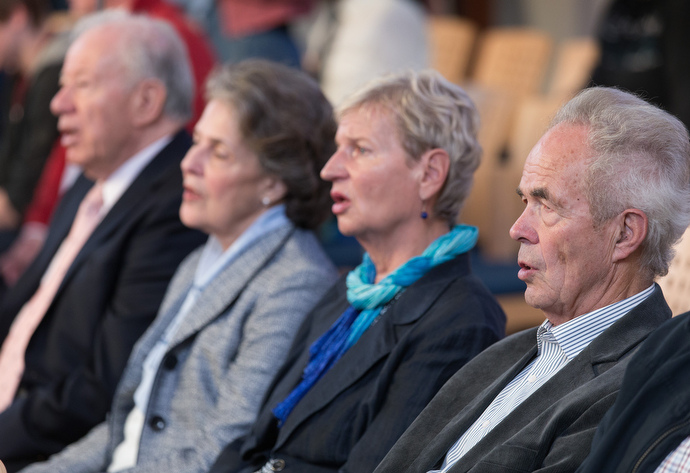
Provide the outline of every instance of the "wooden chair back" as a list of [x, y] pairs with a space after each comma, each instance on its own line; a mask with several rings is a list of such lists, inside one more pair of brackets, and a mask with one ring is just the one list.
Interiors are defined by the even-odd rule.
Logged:
[[477, 34], [477, 26], [470, 20], [454, 16], [431, 15], [428, 21], [431, 51], [431, 66], [438, 71], [447, 79], [452, 82], [459, 83], [465, 79], [467, 69]]
[[582, 38], [576, 38], [564, 41], [559, 47], [557, 52], [553, 75], [550, 82], [548, 95], [564, 96], [568, 97], [573, 96], [587, 85], [591, 77], [592, 72], [598, 61], [600, 54], [600, 49], [597, 43], [594, 39], [587, 37]]
[[549, 62], [552, 49], [552, 40], [548, 34], [537, 30], [524, 28], [495, 28], [486, 32], [481, 40], [472, 77], [473, 81], [483, 86], [494, 87], [519, 97], [536, 93], [541, 91], [544, 75]]

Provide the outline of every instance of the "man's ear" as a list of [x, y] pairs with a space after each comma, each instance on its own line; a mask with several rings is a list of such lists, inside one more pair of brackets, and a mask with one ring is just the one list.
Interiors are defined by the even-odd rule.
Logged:
[[648, 227], [648, 220], [646, 214], [642, 211], [638, 209], [626, 209], [619, 217], [618, 233], [616, 238], [613, 255], [613, 262], [622, 261], [637, 250], [645, 239]]
[[448, 153], [444, 150], [439, 148], [435, 148], [425, 152], [420, 159], [420, 164], [422, 168], [422, 176], [420, 184], [420, 200], [426, 201], [437, 195], [441, 190], [445, 182], [448, 175], [450, 164], [450, 159]]
[[156, 121], [162, 116], [167, 96], [167, 91], [165, 85], [158, 79], [152, 78], [148, 78], [139, 82], [135, 87], [132, 97], [132, 112], [131, 117], [132, 123], [136, 126], [146, 126]]

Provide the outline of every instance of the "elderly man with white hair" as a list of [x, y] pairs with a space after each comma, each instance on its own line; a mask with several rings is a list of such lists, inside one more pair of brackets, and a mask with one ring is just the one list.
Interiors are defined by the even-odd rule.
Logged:
[[690, 143], [687, 130], [678, 119], [636, 97], [615, 89], [593, 88], [580, 93], [558, 112], [550, 127], [528, 156], [517, 192], [526, 207], [509, 234], [520, 243], [518, 277], [527, 284], [525, 300], [543, 311], [547, 319], [540, 327], [515, 334], [485, 350], [450, 379], [380, 463], [375, 472], [569, 472], [575, 470], [588, 454], [596, 427], [615, 400], [631, 355], [652, 331], [672, 316], [655, 278], [666, 274], [673, 252], [672, 248], [690, 222]]
[[49, 455], [85, 434], [91, 427], [103, 420], [133, 345], [154, 318], [169, 280], [181, 260], [205, 239], [202, 233], [184, 228], [178, 216], [182, 190], [179, 163], [192, 142], [182, 129], [191, 114], [193, 82], [183, 43], [169, 26], [152, 20], [131, 17], [121, 12], [91, 19], [77, 28], [81, 33], [69, 49], [61, 75], [61, 87], [50, 106], [59, 119], [58, 124], [69, 161], [82, 166], [83, 174], [57, 207], [44, 249], [0, 305], [0, 456], [10, 470]]

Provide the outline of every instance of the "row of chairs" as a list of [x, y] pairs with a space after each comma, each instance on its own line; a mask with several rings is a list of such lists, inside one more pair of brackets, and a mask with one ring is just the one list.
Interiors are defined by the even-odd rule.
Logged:
[[[509, 228], [522, 211], [522, 204], [514, 192], [519, 182], [525, 158], [541, 136], [550, 119], [559, 107], [586, 85], [599, 56], [598, 46], [592, 38], [579, 38], [563, 41], [553, 55], [553, 40], [545, 32], [523, 28], [494, 28], [481, 33], [471, 21], [457, 17], [432, 16], [429, 21], [433, 66], [448, 79], [463, 85], [475, 102], [481, 114], [482, 123], [479, 138], [484, 150], [482, 163], [476, 174], [474, 187], [460, 220], [480, 227], [480, 245], [485, 256], [498, 261], [514, 262], [518, 245], [508, 237]], [[667, 276], [658, 281], [675, 316], [690, 309], [690, 228], [679, 244]], [[509, 316], [510, 332], [541, 322], [541, 312], [527, 308], [521, 295], [502, 297], [501, 302]], [[546, 86], [543, 81], [551, 64], [551, 80]]]
[[[560, 106], [586, 85], [599, 56], [598, 46], [592, 38], [578, 38], [562, 42], [554, 56], [553, 40], [547, 33], [530, 28], [493, 28], [481, 33], [471, 21], [458, 17], [431, 16], [429, 20], [430, 41], [432, 46], [432, 65], [448, 79], [463, 85], [475, 102], [480, 112], [482, 122], [479, 139], [484, 151], [482, 163], [476, 174], [474, 187], [461, 216], [463, 222], [478, 226], [480, 230], [479, 244], [485, 256], [495, 261], [514, 262], [518, 247], [508, 236], [509, 229], [522, 210], [522, 205], [514, 192], [519, 182], [525, 158], [542, 134], [551, 117]], [[548, 86], [544, 87], [544, 77], [553, 61], [553, 71]]]
[[[460, 218], [465, 223], [476, 225], [480, 231], [479, 244], [484, 258], [501, 263], [514, 263], [519, 245], [509, 238], [509, 228], [522, 211], [523, 205], [515, 192], [521, 177], [523, 164], [530, 150], [538, 141], [555, 111], [586, 84], [600, 53], [595, 41], [586, 37], [563, 42], [554, 54], [553, 40], [548, 34], [533, 29], [517, 28], [493, 28], [481, 33], [471, 21], [462, 18], [432, 16], [429, 20], [432, 65], [448, 79], [463, 86], [475, 102], [481, 116], [479, 139], [484, 151], [481, 165], [475, 175], [475, 183]], [[499, 302], [507, 315], [507, 334], [540, 324], [543, 320], [543, 314], [525, 303], [523, 293], [498, 295]], [[548, 85], [543, 84], [550, 66], [553, 71]]]

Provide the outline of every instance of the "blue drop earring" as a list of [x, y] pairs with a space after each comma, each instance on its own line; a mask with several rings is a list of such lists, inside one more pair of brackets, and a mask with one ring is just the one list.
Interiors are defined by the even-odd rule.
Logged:
[[426, 211], [422, 211], [421, 214], [421, 218], [423, 219], [427, 219], [428, 217], [428, 213]]

